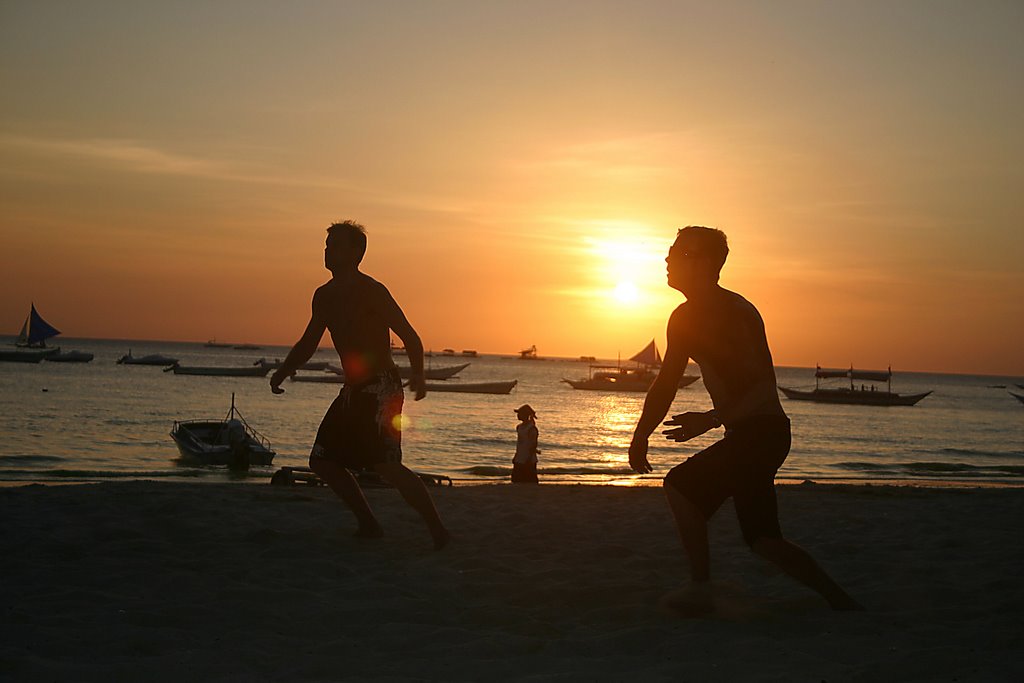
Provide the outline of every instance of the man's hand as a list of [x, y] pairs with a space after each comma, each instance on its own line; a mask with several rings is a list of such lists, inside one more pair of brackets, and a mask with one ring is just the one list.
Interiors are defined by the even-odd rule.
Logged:
[[647, 439], [640, 440], [635, 438], [631, 443], [628, 451], [629, 455], [629, 463], [631, 468], [638, 473], [642, 474], [651, 473], [653, 469], [648, 460], [648, 443]]
[[663, 432], [667, 439], [679, 442], [684, 442], [701, 435], [710, 430], [717, 427], [721, 424], [711, 412], [687, 412], [673, 416], [671, 420], [664, 422], [663, 425], [675, 427]]
[[414, 400], [422, 400], [427, 394], [425, 378], [424, 374], [420, 373], [413, 376], [409, 381], [408, 385], [414, 393]]
[[288, 375], [282, 372], [281, 367], [272, 374], [270, 381], [270, 385], [271, 389], [274, 394], [282, 394], [285, 390], [279, 386]]

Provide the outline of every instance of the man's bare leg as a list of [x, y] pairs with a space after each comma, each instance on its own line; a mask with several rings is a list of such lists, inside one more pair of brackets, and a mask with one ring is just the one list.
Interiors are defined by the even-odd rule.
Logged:
[[763, 537], [756, 540], [751, 547], [755, 553], [777, 565], [787, 574], [822, 595], [834, 610], [850, 611], [865, 609], [861, 605], [843, 590], [817, 563], [807, 552], [795, 544], [782, 538], [767, 538]]
[[690, 567], [691, 585], [681, 590], [671, 592], [662, 598], [661, 604], [677, 614], [690, 617], [707, 615], [714, 610], [713, 598], [710, 583], [710, 565], [707, 523], [699, 509], [673, 486], [665, 482], [664, 490], [677, 527], [678, 534], [686, 552]]
[[450, 541], [450, 534], [444, 526], [438, 514], [427, 489], [420, 477], [400, 463], [378, 463], [374, 468], [383, 478], [397, 488], [406, 502], [419, 513], [426, 523], [434, 541], [435, 549], [440, 550]]
[[359, 526], [354, 536], [361, 538], [378, 538], [383, 536], [383, 530], [368, 504], [362, 491], [353, 475], [342, 465], [323, 458], [310, 458], [309, 463], [312, 470], [325, 482], [356, 516]]
[[705, 582], [709, 580], [710, 574], [709, 546], [706, 521], [698, 508], [672, 485], [665, 482], [664, 490], [674, 517], [680, 539], [686, 551], [690, 565], [691, 579], [695, 582]]

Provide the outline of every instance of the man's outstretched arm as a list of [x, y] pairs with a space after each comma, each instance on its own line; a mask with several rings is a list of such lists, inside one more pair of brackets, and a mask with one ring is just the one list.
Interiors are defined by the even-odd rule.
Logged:
[[670, 318], [667, 335], [668, 339], [666, 353], [659, 374], [651, 386], [646, 396], [641, 416], [636, 426], [629, 450], [631, 468], [640, 473], [649, 473], [653, 469], [647, 460], [648, 438], [660, 424], [667, 413], [675, 397], [680, 380], [684, 374], [689, 361], [689, 355], [686, 330], [683, 324], [681, 312], [677, 309]]
[[271, 388], [275, 393], [281, 393], [280, 385], [284, 379], [290, 376], [315, 353], [326, 328], [326, 323], [320, 311], [321, 305], [318, 300], [319, 290], [313, 296], [311, 318], [302, 336], [289, 352], [285, 360], [280, 367], [272, 374], [270, 382]]

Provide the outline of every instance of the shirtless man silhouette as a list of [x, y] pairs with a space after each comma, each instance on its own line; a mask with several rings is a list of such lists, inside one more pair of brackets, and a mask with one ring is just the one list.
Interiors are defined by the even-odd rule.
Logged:
[[756, 308], [741, 296], [720, 286], [717, 279], [728, 254], [727, 238], [721, 230], [692, 225], [679, 231], [666, 259], [668, 285], [684, 294], [687, 301], [675, 309], [668, 322], [666, 354], [658, 376], [650, 388], [629, 449], [630, 466], [639, 473], [649, 473], [648, 439], [668, 412], [690, 357], [698, 363], [715, 409], [676, 415], [668, 423], [667, 438], [681, 443], [724, 425], [724, 438], [672, 469], [664, 479], [664, 488], [683, 545], [688, 556], [692, 582], [689, 589], [669, 600], [669, 606], [690, 615], [714, 610], [711, 588], [707, 522], [727, 497], [733, 497], [743, 538], [755, 553], [779, 566], [784, 572], [819, 593], [836, 610], [861, 609], [860, 605], [832, 580], [807, 552], [781, 536], [774, 486], [774, 477], [790, 450], [790, 423], [779, 401], [774, 370], [763, 322]]
[[314, 354], [325, 331], [329, 329], [345, 373], [346, 383], [324, 417], [311, 450], [309, 465], [354, 513], [358, 522], [357, 537], [376, 538], [384, 534], [350, 469], [371, 469], [397, 488], [406, 502], [422, 516], [438, 550], [444, 547], [450, 538], [420, 477], [401, 463], [401, 417], [404, 397], [401, 379], [390, 354], [390, 329], [403, 341], [413, 370], [409, 385], [418, 401], [426, 396], [422, 342], [403, 312], [384, 285], [358, 270], [368, 242], [363, 226], [350, 220], [329, 226], [323, 262], [333, 277], [313, 293], [311, 318], [303, 334], [269, 382], [274, 393], [284, 393], [279, 385]]

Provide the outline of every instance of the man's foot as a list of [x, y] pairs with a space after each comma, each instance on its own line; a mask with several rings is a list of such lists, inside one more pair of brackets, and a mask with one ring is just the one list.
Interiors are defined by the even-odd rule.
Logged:
[[707, 616], [715, 611], [714, 596], [710, 582], [696, 582], [662, 596], [658, 604], [663, 608], [675, 615], [691, 618]]

